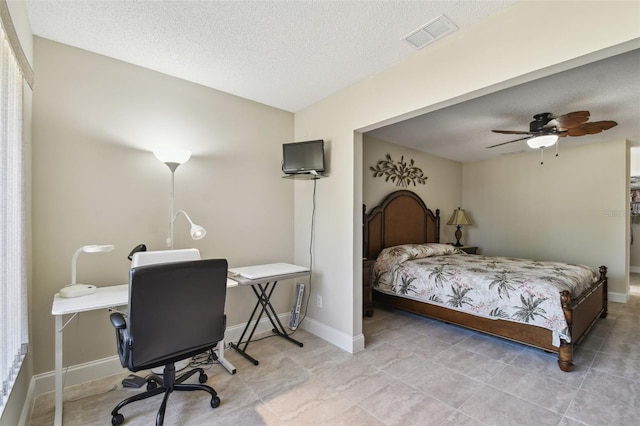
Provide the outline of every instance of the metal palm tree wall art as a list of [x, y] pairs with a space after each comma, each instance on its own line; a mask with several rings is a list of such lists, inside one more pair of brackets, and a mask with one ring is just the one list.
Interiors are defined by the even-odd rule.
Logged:
[[370, 170], [374, 172], [373, 175], [374, 178], [381, 177], [385, 177], [385, 181], [395, 182], [397, 187], [398, 186], [406, 187], [412, 184], [416, 187], [416, 183], [425, 184], [428, 177], [424, 176], [423, 171], [414, 165], [414, 160], [410, 159], [408, 163], [405, 160], [403, 155], [400, 160], [394, 163], [390, 154], [386, 154], [386, 160], [380, 160], [375, 166], [371, 166]]

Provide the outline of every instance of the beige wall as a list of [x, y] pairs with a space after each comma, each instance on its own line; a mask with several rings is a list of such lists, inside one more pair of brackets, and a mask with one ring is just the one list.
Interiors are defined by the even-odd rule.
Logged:
[[[145, 243], [150, 250], [165, 250], [169, 214], [170, 170], [150, 153], [157, 146], [171, 146], [193, 150], [193, 157], [175, 172], [175, 209], [185, 209], [194, 221], [208, 229], [207, 237], [198, 241], [189, 240], [186, 220], [176, 220], [175, 248], [197, 247], [205, 258], [227, 258], [231, 266], [293, 260], [293, 182], [281, 178], [281, 143], [293, 141], [293, 115], [289, 113], [112, 59], [40, 38], [35, 38], [35, 67], [37, 83], [34, 93], [33, 161], [33, 342], [36, 374], [53, 370], [54, 354], [53, 318], [50, 313], [53, 294], [70, 281], [70, 262], [75, 250], [85, 244], [116, 244], [112, 253], [82, 254], [78, 260], [78, 281], [102, 285], [126, 283], [129, 266], [127, 255], [137, 243]], [[107, 311], [84, 313], [65, 329], [65, 365], [74, 365], [116, 355], [115, 344]], [[229, 290], [227, 301], [228, 327], [245, 322], [256, 299], [248, 287]], [[275, 300], [278, 312], [288, 312], [291, 298], [290, 283], [284, 283]]]
[[[638, 47], [640, 28], [636, 2], [581, 2], [579, 7], [572, 1], [553, 2], [554, 13], [550, 13], [536, 2], [517, 3], [500, 13], [466, 30], [459, 31], [424, 49], [408, 60], [394, 67], [353, 85], [295, 114], [295, 139], [323, 138], [331, 143], [331, 160], [330, 177], [320, 181], [317, 200], [316, 231], [324, 238], [316, 240], [314, 253], [317, 269], [314, 291], [323, 293], [324, 309], [314, 309], [310, 323], [323, 324], [352, 345], [346, 349], [357, 351], [363, 346], [361, 307], [361, 260], [362, 146], [361, 131], [373, 129], [384, 123], [393, 122], [552, 73]], [[301, 181], [296, 184], [295, 217], [296, 224], [295, 259], [306, 259], [308, 239], [304, 230], [309, 228], [310, 215], [305, 196], [308, 190]], [[601, 260], [611, 255], [625, 257], [625, 245], [593, 245], [593, 257]], [[540, 40], [562, 40], [563, 49], [540, 49]], [[604, 31], [593, 31], [602, 27], [604, 21], [608, 23]], [[605, 172], [613, 167], [603, 163], [602, 167]], [[623, 271], [612, 270], [612, 274], [619, 276]]]
[[[459, 207], [466, 208], [462, 203], [462, 163], [446, 159], [368, 136], [363, 134], [363, 173], [362, 196], [363, 202], [367, 207], [367, 211], [379, 204], [385, 196], [392, 192], [402, 189], [408, 189], [420, 196], [429, 208], [435, 213], [436, 209], [440, 209], [441, 221], [440, 236], [442, 242], [455, 242], [455, 226], [446, 226], [446, 222], [454, 209]], [[375, 166], [380, 160], [384, 160], [389, 153], [395, 163], [403, 156], [405, 161], [415, 160], [415, 166], [421, 168], [427, 179], [425, 184], [415, 184], [405, 188], [381, 177], [374, 178], [370, 167]], [[467, 231], [473, 227], [464, 227], [462, 243], [467, 242]]]
[[609, 291], [623, 295], [627, 293], [626, 245], [627, 203], [625, 168], [627, 146], [625, 141], [611, 141], [606, 143], [589, 144], [569, 149], [560, 149], [560, 157], [546, 156], [544, 165], [540, 165], [538, 152], [505, 156], [490, 160], [463, 164], [463, 201], [473, 215], [475, 226], [468, 234], [470, 244], [480, 246], [483, 254], [494, 256], [511, 256], [585, 264], [597, 269], [602, 264], [609, 268]]

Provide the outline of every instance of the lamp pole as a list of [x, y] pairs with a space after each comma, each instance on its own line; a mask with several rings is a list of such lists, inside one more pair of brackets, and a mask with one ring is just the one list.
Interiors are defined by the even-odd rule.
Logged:
[[180, 164], [175, 162], [167, 162], [165, 163], [171, 171], [171, 182], [170, 203], [169, 226], [169, 236], [167, 239], [167, 244], [168, 248], [173, 249], [174, 223], [174, 200], [175, 178], [175, 171]]

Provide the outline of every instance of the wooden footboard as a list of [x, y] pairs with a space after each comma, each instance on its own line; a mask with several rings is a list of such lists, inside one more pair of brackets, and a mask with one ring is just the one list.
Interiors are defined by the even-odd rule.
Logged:
[[558, 363], [562, 371], [570, 371], [573, 367], [573, 348], [578, 345], [585, 337], [599, 318], [606, 318], [608, 311], [608, 279], [606, 275], [607, 271], [607, 266], [600, 266], [599, 270], [600, 274], [600, 280], [592, 287], [576, 297], [574, 297], [567, 291], [561, 292], [561, 299], [564, 312], [569, 327], [572, 340], [571, 345], [561, 340], [561, 345], [558, 349], [559, 356]]
[[599, 317], [605, 318], [607, 314], [607, 270], [606, 266], [600, 266], [600, 279], [592, 288], [573, 299], [569, 292], [563, 292], [562, 297], [563, 305], [572, 337], [572, 343], [568, 343], [561, 339], [561, 347], [552, 346], [552, 332], [546, 328], [498, 319], [489, 319], [414, 300], [374, 291], [374, 301], [400, 309], [499, 337], [548, 351], [558, 353], [558, 365], [562, 371], [571, 371], [573, 367], [573, 348], [583, 339]]

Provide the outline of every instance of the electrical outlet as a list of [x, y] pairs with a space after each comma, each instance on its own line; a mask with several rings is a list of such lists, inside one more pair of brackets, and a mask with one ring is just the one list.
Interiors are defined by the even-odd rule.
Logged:
[[317, 295], [316, 302], [318, 308], [322, 308], [323, 306], [322, 297], [321, 295]]

